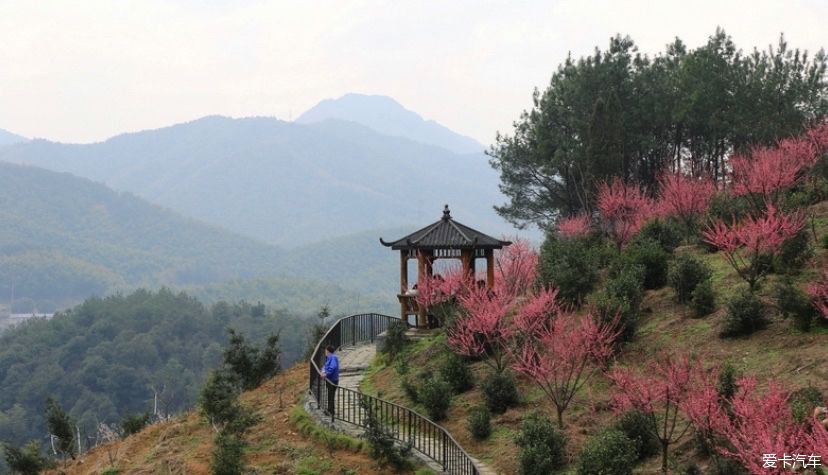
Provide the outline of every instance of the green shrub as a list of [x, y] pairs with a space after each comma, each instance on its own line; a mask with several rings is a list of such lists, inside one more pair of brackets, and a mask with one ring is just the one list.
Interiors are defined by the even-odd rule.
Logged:
[[726, 400], [729, 400], [733, 398], [738, 388], [737, 382], [740, 376], [735, 367], [730, 364], [725, 364], [720, 371], [718, 376], [717, 389], [719, 396]]
[[211, 473], [214, 475], [241, 475], [246, 473], [244, 464], [242, 460], [245, 443], [238, 435], [220, 431], [215, 438], [215, 444], [212, 455], [211, 466]]
[[715, 196], [711, 202], [708, 212], [711, 218], [715, 220], [721, 220], [726, 222], [730, 222], [734, 220], [739, 221], [745, 217], [747, 213], [751, 211], [752, 205], [746, 197], [735, 197], [724, 193], [720, 193]]
[[778, 307], [784, 319], [792, 318], [795, 328], [805, 332], [810, 331], [813, 323], [817, 317], [816, 309], [814, 308], [808, 295], [797, 287], [790, 279], [785, 279], [775, 286], [774, 293]]
[[580, 475], [628, 475], [632, 474], [633, 463], [637, 460], [638, 456], [634, 442], [627, 437], [623, 432], [616, 430], [608, 430], [589, 440], [584, 447], [578, 459], [576, 472]]
[[519, 397], [515, 381], [512, 377], [504, 373], [493, 373], [482, 382], [481, 388], [486, 405], [492, 413], [501, 414], [505, 412], [508, 408], [516, 406], [519, 402]]
[[630, 342], [634, 337], [637, 328], [638, 316], [639, 318], [638, 308], [633, 308], [630, 302], [621, 298], [610, 296], [604, 291], [596, 296], [593, 302], [594, 310], [594, 317], [598, 323], [605, 324], [610, 324], [618, 317], [618, 324], [621, 332], [618, 338], [618, 343]]
[[436, 422], [442, 421], [445, 417], [451, 402], [451, 386], [446, 382], [440, 378], [429, 378], [423, 382], [417, 391], [419, 402], [425, 409], [430, 419]]
[[388, 327], [383, 341], [380, 350], [382, 352], [389, 355], [393, 359], [405, 346], [409, 340], [406, 333], [408, 329], [407, 324], [401, 320], [393, 320]]
[[442, 361], [439, 367], [439, 373], [443, 380], [449, 383], [453, 392], [459, 394], [471, 389], [473, 385], [473, 374], [469, 365], [465, 359], [460, 356], [450, 352]]
[[16, 447], [9, 444], [2, 443], [0, 446], [4, 455], [4, 459], [10, 470], [14, 473], [22, 475], [36, 475], [40, 473], [48, 467], [48, 461], [43, 455], [38, 441], [31, 441], [25, 446], [21, 448]]
[[804, 226], [795, 236], [788, 240], [783, 244], [779, 253], [774, 259], [773, 264], [773, 271], [780, 274], [791, 274], [795, 273], [801, 269], [813, 255], [813, 249], [809, 242], [810, 231]]
[[690, 306], [693, 310], [696, 317], [702, 317], [711, 313], [716, 309], [716, 299], [711, 280], [705, 280], [697, 285], [693, 291]]
[[606, 281], [605, 293], [610, 297], [626, 301], [637, 311], [643, 296], [643, 285], [645, 270], [643, 266], [635, 264], [627, 265], [614, 265], [610, 270], [610, 278]]
[[754, 294], [747, 290], [743, 290], [733, 297], [727, 304], [728, 310], [721, 330], [719, 334], [721, 338], [732, 338], [749, 335], [765, 327], [767, 323], [765, 308], [761, 300]]
[[670, 254], [662, 248], [658, 242], [651, 239], [643, 239], [632, 242], [620, 255], [618, 263], [614, 263], [614, 266], [620, 266], [621, 272], [617, 272], [616, 275], [623, 273], [625, 270], [635, 266], [641, 266], [643, 269], [643, 277], [640, 283], [644, 289], [655, 289], [663, 287], [667, 283], [668, 261]]
[[659, 453], [661, 447], [658, 439], [654, 433], [650, 430], [651, 422], [648, 415], [638, 410], [632, 410], [623, 414], [615, 424], [615, 428], [620, 431], [629, 439], [633, 442], [638, 461], [655, 455]]
[[488, 408], [484, 406], [480, 406], [472, 409], [468, 414], [467, 423], [468, 430], [476, 440], [483, 440], [489, 437], [491, 433], [491, 413]]
[[597, 265], [600, 258], [601, 250], [590, 245], [592, 241], [588, 239], [560, 239], [550, 233], [541, 247], [538, 272], [541, 283], [557, 287], [561, 298], [573, 304], [580, 304], [583, 300], [584, 296], [592, 290], [598, 278]]
[[281, 368], [281, 350], [279, 346], [279, 334], [269, 336], [263, 348], [259, 348], [247, 343], [243, 336], [231, 328], [228, 329], [229, 337], [229, 345], [225, 348], [223, 356], [225, 366], [239, 378], [243, 389], [248, 390], [258, 387], [262, 382], [278, 373]]
[[675, 290], [677, 300], [681, 303], [685, 303], [689, 302], [696, 287], [701, 283], [709, 279], [711, 275], [711, 271], [709, 267], [706, 263], [699, 259], [690, 255], [683, 254], [677, 256], [673, 261], [669, 267], [668, 278], [669, 285]]
[[144, 413], [144, 414], [128, 415], [123, 418], [120, 425], [124, 437], [140, 432], [142, 430], [150, 423], [152, 415], [148, 412]]
[[413, 383], [406, 377], [402, 379], [401, 384], [403, 390], [410, 401], [416, 404], [420, 402], [417, 386]]
[[828, 234], [824, 234], [820, 239], [820, 244], [823, 249], [828, 249]]
[[368, 397], [362, 397], [359, 401], [365, 415], [364, 423], [366, 427], [362, 437], [368, 442], [370, 448], [369, 455], [382, 467], [390, 466], [397, 471], [402, 471], [411, 467], [410, 455], [412, 451], [413, 445], [409, 443], [403, 446], [398, 446], [392, 434], [384, 427]]
[[212, 372], [199, 397], [199, 404], [202, 411], [211, 423], [230, 433], [241, 434], [256, 422], [257, 418], [251, 411], [240, 404], [238, 397], [241, 392], [241, 388], [236, 377], [227, 371], [220, 370]]
[[536, 413], [532, 413], [523, 420], [516, 440], [519, 450], [519, 467], [518, 472], [522, 475], [546, 475], [563, 466], [565, 459], [565, 451], [567, 440], [566, 435], [557, 430], [551, 421], [546, 417]]
[[689, 462], [689, 463], [685, 465], [680, 469], [679, 473], [682, 475], [702, 475], [702, 471], [697, 464], [693, 462]]
[[801, 423], [809, 420], [812, 416], [814, 409], [819, 406], [824, 406], [826, 400], [821, 392], [818, 388], [809, 385], [793, 392], [788, 401], [794, 418], [797, 422]]
[[640, 241], [652, 240], [658, 243], [662, 249], [668, 253], [672, 253], [681, 242], [683, 238], [684, 232], [679, 224], [675, 221], [671, 219], [660, 219], [656, 218], [648, 221], [642, 228], [638, 234], [633, 238], [632, 243], [634, 244]]

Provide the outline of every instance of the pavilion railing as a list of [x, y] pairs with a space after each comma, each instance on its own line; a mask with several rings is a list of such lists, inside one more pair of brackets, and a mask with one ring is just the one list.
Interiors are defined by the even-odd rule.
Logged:
[[[346, 422], [361, 427], [366, 427], [371, 416], [395, 439], [404, 444], [410, 444], [413, 448], [442, 466], [444, 473], [456, 475], [479, 475], [479, 469], [471, 458], [445, 429], [417, 412], [400, 405], [347, 388], [335, 385], [321, 376], [320, 369], [325, 363], [325, 349], [329, 344], [338, 349], [342, 347], [368, 343], [373, 344], [378, 335], [386, 331], [392, 321], [399, 321], [400, 318], [371, 313], [348, 316], [336, 321], [318, 343], [311, 358], [309, 368], [309, 391], [318, 408], [328, 410], [332, 407], [331, 418]], [[333, 400], [329, 400], [329, 390], [333, 393]]]

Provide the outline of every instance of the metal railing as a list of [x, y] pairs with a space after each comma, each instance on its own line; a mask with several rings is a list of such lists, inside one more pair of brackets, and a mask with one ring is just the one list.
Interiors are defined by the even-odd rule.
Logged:
[[359, 314], [342, 318], [333, 324], [317, 345], [311, 358], [309, 367], [309, 391], [320, 409], [328, 411], [332, 418], [366, 428], [370, 417], [379, 422], [387, 433], [403, 444], [410, 444], [413, 448], [442, 466], [445, 473], [461, 475], [476, 475], [480, 473], [473, 460], [444, 428], [415, 411], [400, 405], [347, 388], [335, 385], [321, 376], [320, 369], [325, 363], [325, 349], [329, 344], [338, 349], [343, 346], [353, 346], [366, 343], [373, 344], [377, 336], [386, 331], [392, 321], [399, 321], [399, 318], [376, 314]]

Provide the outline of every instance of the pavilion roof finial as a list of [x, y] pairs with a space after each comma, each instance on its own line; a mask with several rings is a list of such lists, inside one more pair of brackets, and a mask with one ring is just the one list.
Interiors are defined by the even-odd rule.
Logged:
[[447, 220], [451, 219], [450, 209], [449, 208], [448, 204], [445, 204], [443, 212], [443, 216], [442, 218], [443, 220]]

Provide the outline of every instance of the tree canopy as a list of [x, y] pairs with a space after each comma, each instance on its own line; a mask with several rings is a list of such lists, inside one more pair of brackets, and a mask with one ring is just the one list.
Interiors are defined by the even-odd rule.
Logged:
[[613, 177], [635, 182], [651, 193], [657, 186], [657, 177], [662, 170], [707, 174], [719, 182], [726, 175], [728, 156], [757, 144], [772, 144], [780, 138], [796, 134], [828, 115], [828, 83], [826, 79], [827, 58], [823, 50], [813, 55], [789, 47], [783, 36], [775, 47], [744, 54], [724, 31], [719, 28], [704, 46], [690, 50], [678, 37], [652, 58], [640, 53], [630, 37], [612, 37], [607, 49], [576, 60], [569, 56], [553, 75], [545, 91], [534, 90], [532, 110], [522, 112], [510, 134], [499, 134], [489, 152], [491, 165], [501, 173], [501, 188], [509, 201], [495, 208], [504, 218], [518, 225], [536, 224], [546, 228], [562, 216], [568, 216], [593, 208], [597, 184]]

